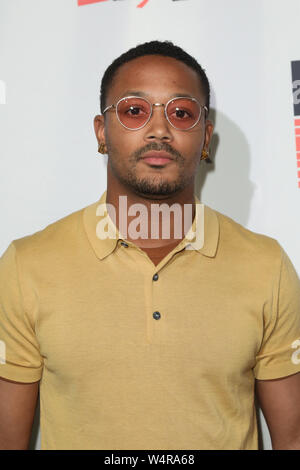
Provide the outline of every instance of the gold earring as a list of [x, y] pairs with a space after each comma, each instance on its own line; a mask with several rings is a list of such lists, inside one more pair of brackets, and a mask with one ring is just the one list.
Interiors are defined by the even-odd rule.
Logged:
[[101, 142], [98, 148], [98, 152], [102, 154], [106, 154], [107, 152], [107, 148], [104, 142]]
[[201, 156], [201, 160], [204, 160], [208, 158], [209, 156], [209, 151], [204, 149], [203, 148]]

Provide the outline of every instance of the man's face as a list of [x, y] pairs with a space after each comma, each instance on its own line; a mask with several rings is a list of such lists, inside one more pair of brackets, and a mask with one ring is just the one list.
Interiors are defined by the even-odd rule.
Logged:
[[[208, 147], [213, 128], [210, 121], [205, 121], [205, 114], [203, 109], [200, 121], [194, 128], [184, 131], [176, 129], [165, 118], [164, 107], [154, 107], [151, 119], [143, 128], [136, 130], [129, 130], [122, 126], [118, 120], [114, 109], [107, 110], [105, 120], [103, 116], [96, 116], [94, 123], [97, 140], [106, 144], [108, 153], [108, 185], [117, 184], [143, 197], [153, 197], [173, 195], [190, 186], [194, 189], [194, 180], [200, 160], [202, 149]], [[195, 71], [180, 61], [167, 57], [152, 55], [135, 59], [121, 66], [117, 72], [107, 95], [106, 106], [117, 103], [120, 98], [141, 94], [151, 103], [166, 103], [173, 97], [186, 95], [196, 98], [201, 105], [205, 105], [205, 98], [201, 90], [199, 78]], [[153, 165], [142, 158], [148, 151], [161, 151], [168, 152], [173, 158], [160, 165]]]

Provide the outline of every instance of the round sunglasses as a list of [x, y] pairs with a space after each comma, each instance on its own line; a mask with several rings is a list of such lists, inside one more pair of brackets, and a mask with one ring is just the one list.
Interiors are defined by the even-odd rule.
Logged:
[[164, 107], [165, 116], [168, 122], [176, 129], [184, 131], [191, 129], [196, 126], [200, 119], [202, 114], [202, 108], [208, 113], [208, 109], [206, 106], [200, 105], [196, 99], [191, 97], [178, 97], [170, 99], [166, 104], [158, 103], [151, 104], [147, 99], [135, 96], [129, 96], [120, 99], [117, 103], [109, 106], [104, 109], [103, 114], [110, 109], [115, 109], [117, 117], [121, 125], [130, 130], [137, 130], [142, 128], [150, 121], [153, 111], [153, 107]]

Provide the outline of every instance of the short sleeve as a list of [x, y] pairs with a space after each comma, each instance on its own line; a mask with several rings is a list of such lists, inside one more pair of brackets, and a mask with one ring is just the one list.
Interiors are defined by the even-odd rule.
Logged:
[[35, 326], [31, 316], [24, 304], [24, 300], [16, 247], [12, 241], [0, 259], [0, 377], [13, 381], [27, 383], [34, 382], [40, 380], [42, 373], [43, 361], [39, 351], [39, 347], [35, 332]]
[[279, 244], [281, 259], [279, 265], [278, 273], [275, 273], [275, 281], [272, 288], [271, 311], [268, 319], [264, 323], [264, 334], [261, 347], [256, 357], [256, 364], [254, 368], [254, 372], [255, 378], [263, 380], [273, 379], [288, 376], [296, 373], [300, 371], [300, 281], [297, 273], [292, 263], [287, 255]]

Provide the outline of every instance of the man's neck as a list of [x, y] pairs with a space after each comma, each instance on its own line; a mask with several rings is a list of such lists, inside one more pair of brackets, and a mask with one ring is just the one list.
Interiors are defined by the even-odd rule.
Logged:
[[[188, 187], [182, 191], [171, 195], [158, 196], [137, 194], [125, 187], [114, 185], [112, 188], [108, 183], [106, 199], [106, 203], [113, 206], [115, 213], [115, 223], [117, 228], [126, 239], [132, 242], [141, 248], [153, 248], [170, 244], [176, 241], [180, 242], [185, 236], [193, 221], [195, 216], [195, 209], [194, 186]], [[143, 233], [143, 238], [137, 238], [137, 235]], [[108, 212], [111, 217], [112, 214], [108, 205]], [[161, 211], [157, 210], [161, 207]]]

